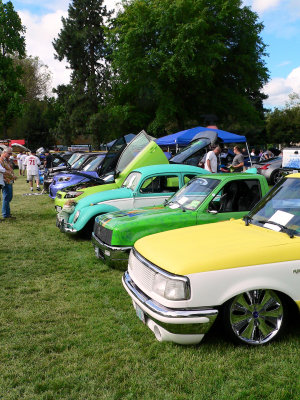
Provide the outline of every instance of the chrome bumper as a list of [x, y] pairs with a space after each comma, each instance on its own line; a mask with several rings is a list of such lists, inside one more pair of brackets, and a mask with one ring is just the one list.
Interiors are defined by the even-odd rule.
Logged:
[[145, 318], [144, 323], [154, 332], [157, 339], [161, 341], [171, 341], [182, 344], [190, 344], [199, 343], [204, 335], [210, 328], [214, 322], [218, 314], [218, 310], [213, 308], [201, 307], [198, 309], [171, 309], [163, 306], [150, 298], [145, 294], [135, 285], [127, 270], [123, 276], [122, 281], [123, 285], [133, 301], [134, 307], [138, 306], [144, 314]]
[[108, 265], [115, 267], [120, 267], [123, 269], [127, 269], [128, 263], [129, 253], [132, 247], [126, 247], [114, 246], [108, 245], [102, 242], [93, 232], [92, 235], [92, 242], [94, 246], [95, 250], [96, 257], [102, 259]]
[[76, 234], [77, 232], [78, 231], [74, 229], [71, 224], [67, 223], [64, 222], [64, 220], [60, 220], [57, 215], [56, 220], [56, 225], [60, 230], [61, 232], [65, 233], [69, 233]]

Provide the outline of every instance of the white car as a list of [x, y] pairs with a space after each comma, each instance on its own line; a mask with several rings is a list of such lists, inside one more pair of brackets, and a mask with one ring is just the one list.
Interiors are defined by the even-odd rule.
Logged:
[[192, 344], [200, 342], [217, 317], [222, 319], [225, 332], [234, 340], [240, 343], [251, 345], [262, 345], [278, 337], [283, 331], [291, 315], [294, 323], [299, 318], [300, 298], [300, 174], [292, 174], [284, 178], [262, 199], [244, 219], [190, 227], [160, 233], [142, 238], [136, 242], [129, 259], [128, 269], [123, 276], [123, 285], [132, 299], [137, 315], [154, 333], [158, 340], [187, 344]]

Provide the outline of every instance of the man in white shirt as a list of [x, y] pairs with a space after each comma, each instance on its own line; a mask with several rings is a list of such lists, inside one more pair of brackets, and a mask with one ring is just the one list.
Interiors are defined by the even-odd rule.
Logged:
[[33, 180], [35, 179], [37, 187], [38, 192], [39, 191], [41, 190], [39, 186], [39, 166], [41, 163], [39, 159], [36, 155], [36, 151], [31, 151], [31, 154], [25, 159], [25, 163], [27, 168], [27, 181], [29, 181], [30, 185], [30, 190], [33, 191]]
[[220, 146], [217, 146], [213, 148], [213, 150], [208, 152], [206, 158], [204, 169], [212, 173], [217, 173], [218, 165], [218, 160], [217, 156], [221, 153], [221, 149]]
[[22, 162], [21, 158], [22, 158], [23, 153], [22, 151], [17, 155], [17, 159], [19, 171], [19, 174], [21, 177], [22, 173]]
[[25, 153], [20, 157], [20, 161], [22, 165], [22, 175], [25, 176], [26, 165], [25, 161], [28, 156], [29, 155]]

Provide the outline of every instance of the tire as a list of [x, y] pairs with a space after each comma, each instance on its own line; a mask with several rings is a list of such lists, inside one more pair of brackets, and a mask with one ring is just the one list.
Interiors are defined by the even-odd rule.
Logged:
[[276, 170], [272, 172], [270, 179], [270, 183], [274, 185], [282, 178], [282, 172], [281, 174], [280, 170]]
[[285, 301], [279, 297], [277, 293], [269, 289], [259, 289], [241, 293], [226, 303], [223, 308], [223, 319], [224, 327], [230, 339], [239, 344], [243, 344], [255, 346], [263, 345], [279, 337], [282, 333], [286, 324], [287, 316], [287, 309]]

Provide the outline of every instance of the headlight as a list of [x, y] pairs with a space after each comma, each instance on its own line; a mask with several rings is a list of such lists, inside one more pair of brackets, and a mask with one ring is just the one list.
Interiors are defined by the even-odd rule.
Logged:
[[80, 191], [69, 191], [71, 192], [67, 192], [67, 195], [66, 193], [65, 198], [75, 198], [79, 196], [84, 192]]
[[163, 297], [170, 300], [187, 300], [190, 296], [190, 287], [188, 278], [169, 278], [159, 273], [156, 273], [153, 284], [152, 289], [154, 292]]
[[57, 180], [60, 182], [66, 182], [71, 180], [71, 177], [61, 177]]
[[73, 223], [76, 223], [78, 219], [80, 214], [80, 210], [78, 210], [75, 214], [73, 221]]

